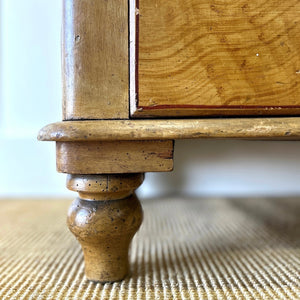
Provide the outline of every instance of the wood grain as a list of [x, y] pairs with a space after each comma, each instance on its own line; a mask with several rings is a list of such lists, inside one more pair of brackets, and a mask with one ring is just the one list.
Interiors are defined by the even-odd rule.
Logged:
[[63, 37], [63, 120], [86, 119], [127, 119], [129, 115], [128, 92], [129, 87], [128, 78], [128, 2], [124, 0], [97, 1], [99, 0], [64, 0]]
[[116, 121], [112, 120], [94, 121], [61, 122], [48, 125], [39, 132], [38, 139], [44, 141], [76, 142], [91, 141], [106, 141], [129, 140], [162, 140], [185, 139], [208, 139], [219, 138], [224, 139], [228, 138], [233, 139], [247, 139], [294, 140], [300, 140], [300, 118], [294, 117], [287, 117], [285, 118], [230, 118], [208, 119], [159, 120], [120, 120]]
[[255, 0], [251, 1], [239, 0], [220, 1], [194, 0], [183, 1], [179, 0], [139, 0], [138, 47], [138, 104], [134, 113], [134, 117], [209, 115], [268, 115], [299, 114], [300, 102], [300, 0]]
[[163, 172], [172, 171], [173, 167], [173, 141], [117, 141], [113, 142], [56, 142], [56, 153], [57, 171], [62, 173], [73, 174], [119, 174], [128, 173]]

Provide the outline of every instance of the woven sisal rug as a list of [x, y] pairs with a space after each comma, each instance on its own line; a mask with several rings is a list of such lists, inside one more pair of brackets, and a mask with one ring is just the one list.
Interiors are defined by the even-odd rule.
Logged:
[[133, 242], [131, 252], [131, 275], [122, 282], [102, 285], [88, 282], [85, 278], [83, 260], [79, 244], [68, 231], [65, 223], [66, 211], [70, 201], [0, 201], [0, 299], [164, 299], [300, 299], [300, 199], [293, 198], [285, 199], [179, 199], [169, 198], [143, 201], [145, 215], [143, 225]]

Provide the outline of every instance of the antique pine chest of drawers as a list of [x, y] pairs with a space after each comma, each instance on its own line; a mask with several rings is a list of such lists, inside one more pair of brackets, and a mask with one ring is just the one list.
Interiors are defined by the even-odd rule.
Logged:
[[63, 121], [46, 126], [39, 132], [39, 140], [56, 141], [57, 161], [57, 171], [68, 174], [66, 187], [80, 194], [69, 209], [68, 226], [80, 243], [84, 253], [87, 279], [101, 282], [121, 280], [128, 273], [128, 249], [132, 238], [142, 222], [142, 208], [133, 191], [142, 183], [144, 172], [161, 172], [172, 171], [174, 140], [189, 138], [225, 138], [297, 140], [300, 135], [300, 13], [300, 2], [296, 0], [252, 0], [163, 0], [64, 0], [62, 40], [63, 84]]

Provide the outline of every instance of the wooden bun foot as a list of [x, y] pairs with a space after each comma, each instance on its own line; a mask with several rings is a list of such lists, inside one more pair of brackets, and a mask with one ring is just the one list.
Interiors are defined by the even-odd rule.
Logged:
[[[141, 225], [143, 213], [140, 203], [135, 194], [128, 195], [124, 198], [112, 200], [107, 197], [112, 198], [113, 193], [113, 189], [117, 195], [124, 195], [126, 189], [132, 191], [137, 187], [137, 183], [141, 184], [143, 177], [141, 174], [127, 175], [118, 176], [114, 175], [97, 175], [82, 177], [84, 176], [68, 176], [68, 187], [71, 187], [70, 182], [75, 181], [75, 186], [87, 189], [92, 189], [97, 196], [98, 200], [91, 200], [78, 198], [73, 201], [68, 213], [67, 223], [70, 230], [75, 236], [81, 245], [84, 254], [85, 264], [85, 271], [86, 277], [90, 280], [100, 282], [110, 282], [122, 280], [127, 275], [129, 270], [128, 253], [131, 240]], [[95, 186], [92, 181], [100, 187], [101, 192], [95, 193]], [[85, 191], [84, 195], [92, 195], [91, 191]], [[104, 200], [99, 199], [102, 192]], [[135, 183], [133, 188], [128, 182]], [[77, 183], [82, 179], [81, 186]], [[103, 188], [104, 181], [107, 187]], [[121, 186], [117, 190], [116, 185]]]

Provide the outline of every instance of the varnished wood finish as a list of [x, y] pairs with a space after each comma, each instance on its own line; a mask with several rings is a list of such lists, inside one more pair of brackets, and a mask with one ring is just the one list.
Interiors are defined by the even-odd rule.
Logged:
[[105, 201], [110, 200], [123, 199], [129, 196], [143, 183], [144, 177], [144, 173], [138, 173], [136, 174], [100, 175], [68, 175], [67, 180], [67, 188], [73, 191], [77, 191], [81, 199], [88, 200], [100, 200]]
[[234, 1], [180, 0], [139, 0], [139, 18], [137, 31], [138, 63], [137, 75], [138, 103], [134, 116], [139, 117], [164, 116], [229, 115], [273, 115], [300, 114], [300, 2], [296, 0], [274, 0], [270, 1], [260, 0], [247, 1], [243, 0]]
[[[70, 207], [68, 214], [67, 223], [70, 230], [75, 236], [81, 245], [84, 254], [85, 264], [85, 271], [86, 277], [90, 280], [100, 282], [109, 282], [121, 280], [127, 275], [129, 270], [128, 253], [130, 243], [134, 235], [141, 225], [143, 214], [141, 206], [139, 201], [133, 192], [142, 182], [143, 176], [141, 173], [127, 176], [112, 175], [108, 176], [93, 176], [87, 177], [87, 182], [83, 176], [78, 176], [68, 177], [67, 186], [73, 190], [76, 189], [76, 181], [80, 186], [80, 191], [83, 196], [94, 194], [93, 199], [98, 198], [98, 201], [77, 198]], [[123, 180], [126, 187], [130, 192], [125, 198], [120, 198], [119, 187]], [[109, 181], [103, 190], [103, 184], [105, 180]], [[115, 198], [112, 196], [115, 192]]]
[[138, 69], [136, 91], [129, 91], [129, 76], [134, 82], [134, 77], [129, 73], [128, 0], [64, 0], [63, 45], [63, 118], [67, 121], [46, 126], [39, 132], [39, 139], [57, 141], [57, 171], [69, 174], [66, 187], [79, 193], [79, 197], [73, 203], [68, 214], [68, 226], [80, 243], [84, 253], [86, 277], [92, 281], [103, 282], [122, 280], [128, 273], [128, 251], [131, 240], [142, 222], [142, 208], [133, 191], [143, 182], [143, 172], [171, 171], [173, 167], [173, 139], [194, 138], [300, 139], [300, 118], [234, 119], [138, 120], [129, 120], [129, 92], [134, 95], [137, 91], [139, 101], [134, 113], [136, 117], [244, 114], [298, 114], [300, 84], [299, 35], [300, 2], [295, 0], [212, 1], [204, 0], [140, 0], [140, 8], [129, 15], [135, 20], [134, 13], [138, 14], [139, 32], [137, 41]]
[[172, 120], [157, 120], [99, 121], [88, 121], [66, 122], [53, 123], [41, 129], [38, 138], [44, 141], [76, 142], [93, 141], [139, 140], [160, 140], [183, 139], [200, 139], [214, 138], [249, 139], [291, 140], [300, 140], [300, 118], [291, 117], [289, 118], [242, 118], [220, 119], [194, 119]]
[[132, 115], [132, 118], [139, 119], [151, 119], [155, 118], [168, 117], [200, 117], [231, 117], [235, 116], [240, 117], [266, 117], [293, 116], [300, 115], [300, 108], [296, 107], [286, 108], [288, 107], [264, 107], [252, 108], [250, 109], [243, 106], [236, 108], [209, 108], [199, 107], [191, 105], [192, 106], [178, 106], [174, 107], [166, 106], [161, 106], [143, 108], [139, 107]]
[[173, 167], [173, 141], [117, 141], [113, 142], [57, 142], [56, 151], [57, 171], [69, 174], [112, 174], [127, 173], [150, 172], [161, 172], [172, 171]]
[[127, 119], [129, 115], [128, 92], [129, 87], [128, 76], [128, 4], [126, 0], [112, 0], [108, 1], [88, 0], [64, 0], [63, 37], [63, 116], [64, 120], [83, 119]]

